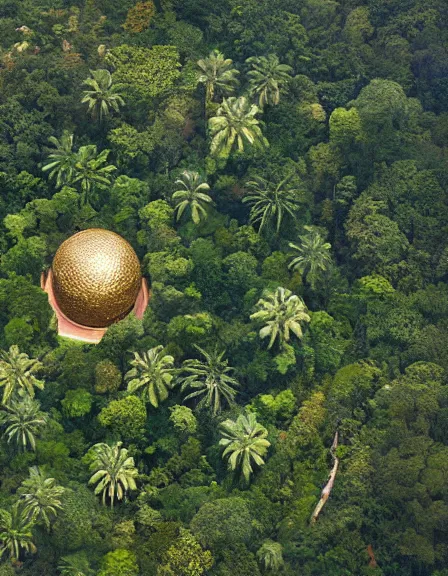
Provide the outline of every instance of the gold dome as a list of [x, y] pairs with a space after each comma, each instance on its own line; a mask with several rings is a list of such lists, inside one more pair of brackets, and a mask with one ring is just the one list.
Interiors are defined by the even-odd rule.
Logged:
[[131, 245], [119, 235], [104, 229], [92, 228], [80, 232], [72, 236], [62, 243], [55, 255], [52, 266], [54, 296], [61, 310], [70, 320], [84, 326], [95, 327], [106, 327], [127, 315], [134, 305], [141, 286], [141, 273], [139, 260]]

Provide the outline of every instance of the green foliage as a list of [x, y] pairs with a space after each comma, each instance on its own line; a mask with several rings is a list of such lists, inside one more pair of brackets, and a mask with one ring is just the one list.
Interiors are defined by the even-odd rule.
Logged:
[[257, 552], [257, 557], [259, 561], [262, 565], [267, 571], [278, 571], [284, 564], [282, 553], [282, 547], [280, 543], [270, 540], [266, 540], [262, 545]]
[[140, 99], [146, 100], [166, 94], [180, 76], [179, 67], [179, 54], [174, 46], [152, 46], [152, 48], [145, 48], [123, 44], [110, 50], [106, 57], [106, 61], [113, 69], [112, 78], [115, 84], [120, 85], [124, 93], [134, 100], [136, 96]]
[[49, 179], [56, 178], [56, 188], [60, 188], [66, 184], [68, 185], [72, 180], [75, 172], [76, 156], [73, 150], [73, 142], [74, 136], [67, 131], [64, 131], [60, 140], [53, 136], [49, 138], [49, 141], [56, 149], [50, 153], [48, 157], [51, 161], [41, 169], [45, 172], [49, 171]]
[[290, 338], [290, 331], [294, 333], [299, 339], [303, 337], [301, 323], [310, 322], [310, 316], [307, 314], [305, 305], [302, 299], [285, 288], [280, 287], [274, 292], [267, 293], [265, 297], [259, 300], [256, 305], [258, 310], [251, 315], [250, 319], [267, 324], [259, 332], [260, 338], [270, 337], [268, 348], [272, 347], [278, 337], [281, 345], [284, 342], [288, 342]]
[[252, 69], [248, 73], [251, 91], [258, 97], [258, 104], [261, 109], [267, 104], [275, 105], [279, 104], [281, 88], [290, 80], [292, 69], [289, 65], [280, 64], [278, 56], [274, 54], [270, 54], [266, 57], [252, 57], [246, 60], [246, 64], [251, 64]]
[[33, 523], [31, 519], [30, 521], [20, 508], [17, 505], [12, 508], [10, 512], [6, 510], [0, 509], [0, 558], [8, 556], [13, 560], [19, 561], [22, 552], [32, 553], [36, 553], [37, 549], [33, 541], [33, 535], [32, 533]]
[[107, 497], [109, 497], [111, 509], [113, 508], [115, 496], [118, 500], [122, 500], [128, 491], [136, 489], [135, 479], [138, 475], [138, 471], [135, 467], [133, 458], [128, 456], [128, 450], [121, 447], [123, 442], [118, 442], [111, 447], [103, 443], [96, 444], [92, 447], [91, 452], [88, 456], [90, 472], [94, 472], [89, 481], [89, 484], [96, 484], [95, 490], [95, 494], [102, 494], [102, 502], [105, 506]]
[[61, 403], [64, 415], [70, 418], [84, 416], [91, 411], [93, 399], [92, 395], [86, 390], [79, 388], [79, 389], [67, 391], [65, 396]]
[[284, 179], [276, 185], [271, 183], [260, 177], [255, 177], [253, 181], [248, 181], [246, 185], [250, 192], [243, 199], [243, 203], [247, 203], [251, 205], [250, 219], [251, 224], [257, 224], [259, 234], [264, 229], [274, 225], [277, 234], [279, 233], [284, 214], [288, 214], [294, 222], [299, 209], [300, 201], [297, 189], [291, 188], [286, 186], [290, 178]]
[[98, 416], [98, 420], [101, 425], [111, 430], [114, 437], [118, 438], [122, 438], [128, 441], [137, 440], [142, 437], [147, 417], [145, 406], [143, 402], [138, 397], [131, 395], [118, 400], [114, 400], [101, 410]]
[[29, 519], [38, 524], [43, 524], [49, 532], [51, 523], [52, 517], [56, 517], [59, 511], [63, 509], [62, 500], [65, 490], [62, 486], [59, 486], [54, 478], [49, 478], [40, 468], [36, 466], [29, 469], [29, 478], [23, 481], [21, 487], [18, 491], [20, 495], [20, 501], [23, 506], [24, 513]]
[[176, 430], [183, 433], [194, 434], [197, 428], [197, 420], [193, 413], [191, 409], [185, 406], [176, 405], [170, 408], [170, 420]]
[[228, 361], [223, 359], [225, 351], [221, 352], [215, 351], [210, 353], [197, 346], [196, 347], [205, 360], [190, 359], [184, 361], [178, 381], [181, 386], [181, 392], [194, 390], [185, 396], [184, 401], [194, 398], [202, 397], [197, 405], [198, 409], [207, 407], [215, 417], [221, 410], [222, 406], [222, 397], [230, 406], [234, 403], [234, 399], [240, 383], [229, 374], [235, 370], [228, 365]]
[[211, 142], [210, 149], [211, 155], [226, 160], [230, 155], [235, 146], [239, 152], [243, 152], [248, 146], [252, 146], [256, 148], [268, 147], [268, 142], [261, 132], [259, 120], [255, 117], [259, 111], [258, 107], [250, 103], [246, 97], [242, 96], [240, 97], [231, 97], [224, 99], [222, 104], [218, 109], [215, 116], [209, 119], [208, 125]]
[[194, 537], [186, 530], [182, 529], [178, 538], [169, 549], [165, 552], [163, 560], [164, 563], [157, 568], [157, 576], [202, 576], [213, 565], [213, 557], [209, 550], [204, 551]]
[[162, 354], [163, 346], [158, 346], [141, 354], [134, 352], [134, 359], [129, 363], [134, 367], [126, 373], [125, 378], [128, 382], [128, 392], [141, 392], [141, 396], [143, 400], [150, 403], [157, 408], [160, 401], [166, 400], [168, 396], [168, 391], [172, 386], [174, 357], [166, 354]]
[[182, 188], [175, 191], [172, 197], [176, 203], [175, 210], [177, 211], [176, 218], [179, 221], [188, 206], [192, 220], [195, 224], [199, 224], [202, 219], [207, 219], [207, 213], [206, 209], [207, 205], [211, 205], [213, 202], [210, 196], [206, 192], [211, 189], [206, 182], [202, 182], [198, 172], [184, 171], [179, 179], [174, 183]]
[[18, 346], [12, 345], [8, 351], [0, 350], [0, 385], [3, 389], [2, 405], [8, 405], [15, 397], [24, 398], [26, 395], [33, 399], [35, 394], [34, 388], [44, 389], [44, 382], [36, 378], [34, 374], [42, 369], [42, 363], [35, 359], [30, 358], [26, 353], [20, 352]]
[[102, 121], [104, 117], [110, 114], [111, 109], [119, 113], [119, 107], [125, 104], [124, 100], [117, 91], [117, 86], [113, 85], [110, 71], [102, 69], [91, 71], [91, 78], [86, 79], [82, 84], [90, 88], [90, 90], [85, 90], [81, 103], [88, 104], [88, 111], [94, 120]]
[[58, 566], [59, 571], [61, 576], [92, 576], [93, 572], [90, 568], [88, 560], [85, 554], [81, 552], [62, 557]]
[[238, 416], [237, 421], [227, 420], [221, 423], [220, 428], [222, 437], [219, 443], [224, 446], [223, 457], [228, 459], [228, 468], [241, 474], [246, 482], [248, 483], [253, 472], [252, 462], [258, 466], [264, 465], [263, 457], [266, 453], [271, 443], [266, 438], [268, 434], [267, 430], [256, 421], [256, 417], [252, 412]]
[[318, 232], [307, 226], [305, 228], [307, 233], [299, 237], [301, 241], [300, 245], [290, 243], [289, 246], [297, 251], [298, 255], [291, 260], [289, 267], [300, 272], [301, 275], [305, 277], [310, 284], [313, 290], [316, 288], [316, 283], [320, 278], [328, 269], [331, 265], [331, 256], [330, 252], [331, 246], [328, 242], [325, 242]]
[[190, 525], [193, 532], [202, 546], [208, 547], [217, 550], [228, 547], [235, 543], [249, 541], [253, 533], [251, 517], [248, 507], [244, 499], [239, 497], [233, 497], [231, 498], [223, 498], [203, 504], [193, 519]]
[[98, 573], [98, 576], [137, 576], [139, 572], [135, 554], [128, 550], [122, 549], [118, 549], [114, 551], [107, 553], [104, 557], [101, 563], [101, 567]]
[[265, 422], [272, 424], [290, 419], [295, 411], [296, 405], [296, 400], [291, 390], [285, 390], [280, 392], [275, 397], [271, 394], [261, 394], [254, 399], [252, 403], [253, 409], [260, 418]]
[[205, 84], [206, 97], [208, 101], [212, 101], [216, 92], [223, 96], [227, 96], [233, 93], [238, 85], [238, 81], [237, 77], [239, 73], [236, 69], [232, 67], [233, 61], [230, 59], [225, 59], [223, 54], [217, 50], [213, 50], [206, 58], [198, 60], [197, 65], [199, 69], [198, 82]]
[[122, 374], [115, 364], [108, 360], [103, 360], [96, 365], [95, 370], [95, 391], [100, 394], [117, 392], [120, 387], [122, 380]]
[[8, 443], [14, 442], [19, 450], [36, 449], [36, 436], [47, 423], [47, 415], [40, 411], [40, 403], [29, 396], [26, 396], [22, 399], [13, 400], [0, 413], [0, 424], [3, 430], [3, 436], [7, 438]]

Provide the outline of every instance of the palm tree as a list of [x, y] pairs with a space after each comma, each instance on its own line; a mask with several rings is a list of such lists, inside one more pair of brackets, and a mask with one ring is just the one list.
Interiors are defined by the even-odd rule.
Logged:
[[289, 242], [289, 246], [298, 252], [298, 253], [289, 264], [289, 268], [299, 271], [302, 275], [306, 274], [306, 278], [310, 283], [314, 291], [316, 282], [321, 274], [327, 270], [331, 264], [331, 244], [325, 241], [319, 233], [306, 225], [305, 227], [307, 234], [299, 236], [301, 242], [299, 246]]
[[136, 490], [135, 478], [139, 475], [135, 466], [133, 457], [129, 457], [127, 449], [121, 448], [123, 442], [119, 442], [112, 446], [102, 443], [94, 445], [92, 449], [92, 461], [90, 465], [90, 471], [94, 472], [89, 481], [89, 484], [97, 484], [94, 493], [98, 494], [102, 493], [102, 501], [105, 506], [107, 496], [109, 497], [111, 508], [113, 508], [115, 496], [118, 500], [122, 500], [126, 493], [130, 490]]
[[35, 396], [34, 387], [38, 388], [42, 390], [44, 387], [44, 382], [36, 378], [34, 374], [42, 368], [42, 363], [36, 359], [31, 358], [25, 353], [20, 353], [18, 346], [12, 345], [8, 351], [0, 350], [0, 387], [4, 388], [3, 393], [2, 404], [7, 405], [12, 399], [16, 395], [23, 397], [27, 394], [32, 398]]
[[267, 538], [257, 552], [257, 558], [262, 565], [266, 571], [278, 571], [284, 564], [282, 552], [283, 548], [281, 544]]
[[283, 85], [287, 83], [291, 78], [290, 74], [293, 70], [290, 66], [280, 63], [278, 58], [274, 53], [265, 57], [252, 57], [246, 60], [246, 63], [251, 64], [253, 69], [248, 72], [252, 92], [258, 96], [258, 104], [261, 109], [267, 104], [278, 105], [280, 98], [280, 91]]
[[222, 53], [218, 50], [213, 50], [208, 57], [199, 60], [197, 64], [200, 70], [198, 80], [205, 85], [206, 101], [212, 101], [216, 91], [225, 96], [232, 94], [238, 85], [238, 81], [237, 77], [239, 73], [236, 69], [232, 67], [233, 61], [230, 59], [225, 59]]
[[51, 517], [56, 517], [58, 512], [63, 509], [61, 499], [65, 491], [65, 489], [57, 484], [55, 479], [47, 477], [38, 466], [34, 466], [29, 469], [29, 478], [23, 481], [21, 487], [18, 491], [23, 506], [24, 514], [31, 520], [37, 523], [41, 523], [50, 531]]
[[7, 437], [8, 444], [14, 440], [19, 449], [26, 450], [30, 447], [31, 451], [36, 449], [36, 436], [39, 431], [47, 422], [47, 417], [46, 413], [39, 411], [40, 403], [27, 396], [20, 400], [14, 400], [0, 412], [0, 426], [5, 428], [3, 435]]
[[294, 221], [300, 204], [298, 193], [298, 189], [285, 187], [290, 178], [289, 176], [276, 185], [260, 177], [255, 177], [245, 185], [251, 191], [244, 197], [242, 201], [251, 205], [250, 220], [251, 224], [259, 224], [258, 232], [261, 233], [264, 228], [270, 223], [275, 221], [276, 232], [278, 233], [285, 213], [289, 214]]
[[65, 557], [62, 557], [59, 566], [58, 564], [58, 569], [60, 573], [60, 576], [93, 576], [93, 571], [90, 567], [86, 554], [83, 552], [79, 552]]
[[207, 212], [204, 206], [213, 204], [213, 199], [204, 191], [209, 191], [210, 187], [206, 182], [202, 182], [201, 178], [198, 172], [194, 172], [185, 170], [180, 177], [174, 183], [182, 188], [174, 192], [172, 197], [176, 202], [175, 210], [177, 211], [177, 215], [176, 219], [179, 220], [187, 207], [190, 209], [192, 219], [195, 224], [199, 224], [201, 218], [207, 218]]
[[32, 534], [33, 522], [15, 504], [9, 513], [7, 510], [0, 509], [0, 558], [7, 554], [12, 559], [18, 560], [22, 551], [34, 554], [37, 550], [32, 540], [33, 536]]
[[111, 75], [109, 71], [105, 69], [98, 69], [100, 70], [90, 71], [92, 77], [85, 80], [82, 84], [91, 88], [83, 92], [84, 96], [80, 103], [88, 104], [88, 111], [92, 116], [93, 119], [97, 119], [101, 122], [104, 116], [108, 115], [112, 108], [115, 112], [119, 112], [119, 107], [125, 105], [123, 98], [117, 91], [117, 87], [113, 85]]
[[223, 359], [225, 351], [218, 353], [217, 349], [213, 353], [208, 353], [197, 345], [194, 345], [197, 349], [206, 360], [191, 359], [184, 361], [182, 371], [187, 374], [179, 379], [182, 392], [189, 389], [194, 390], [183, 399], [188, 400], [196, 397], [203, 396], [198, 404], [199, 410], [207, 405], [215, 416], [221, 409], [221, 396], [225, 399], [229, 405], [233, 404], [236, 393], [235, 388], [239, 387], [238, 381], [229, 375], [235, 369], [228, 366], [228, 361]]
[[303, 336], [301, 323], [310, 322], [310, 317], [307, 312], [307, 309], [302, 299], [298, 295], [293, 295], [291, 291], [279, 286], [274, 292], [268, 293], [265, 297], [260, 299], [256, 305], [259, 310], [250, 316], [251, 320], [259, 321], [266, 324], [259, 332], [260, 338], [270, 337], [268, 349], [272, 347], [278, 336], [281, 345], [284, 341], [288, 342], [290, 338], [290, 332], [293, 332], [300, 340]]
[[228, 458], [228, 468], [233, 471], [237, 470], [241, 472], [246, 482], [249, 482], [250, 476], [253, 472], [252, 461], [259, 466], [264, 465], [263, 457], [266, 453], [271, 443], [266, 439], [268, 432], [261, 424], [257, 423], [255, 414], [251, 413], [239, 415], [236, 421], [228, 419], [221, 423], [220, 428], [222, 437], [219, 444], [226, 447], [223, 453], [223, 458]]
[[49, 179], [56, 177], [56, 188], [60, 188], [64, 185], [69, 183], [72, 179], [74, 174], [74, 168], [76, 161], [76, 155], [73, 149], [73, 141], [74, 135], [69, 133], [68, 131], [64, 131], [60, 140], [53, 136], [49, 138], [50, 143], [54, 145], [55, 150], [47, 157], [52, 160], [41, 169], [45, 172], [50, 171], [49, 175]]
[[98, 154], [96, 145], [88, 145], [80, 148], [76, 156], [76, 161], [74, 169], [74, 176], [69, 184], [80, 184], [82, 196], [82, 204], [87, 204], [89, 196], [93, 188], [104, 189], [110, 186], [112, 180], [111, 173], [117, 169], [114, 165], [105, 165], [109, 154], [110, 150], [104, 150]]
[[232, 97], [224, 100], [218, 109], [215, 117], [210, 118], [208, 123], [211, 139], [211, 154], [227, 159], [235, 145], [241, 153], [244, 151], [245, 146], [250, 145], [258, 147], [268, 146], [268, 142], [261, 132], [259, 120], [255, 117], [260, 110], [256, 105], [250, 104], [246, 97], [242, 96], [238, 98]]
[[134, 352], [134, 359], [130, 363], [133, 368], [126, 373], [125, 379], [129, 381], [127, 389], [129, 393], [140, 392], [143, 400], [150, 403], [157, 408], [160, 402], [166, 400], [168, 396], [168, 390], [172, 387], [174, 357], [169, 355], [163, 355], [163, 346], [159, 345], [141, 354]]

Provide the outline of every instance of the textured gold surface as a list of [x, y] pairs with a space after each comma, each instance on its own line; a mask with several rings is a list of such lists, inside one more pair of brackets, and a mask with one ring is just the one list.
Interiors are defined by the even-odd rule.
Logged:
[[93, 327], [105, 327], [125, 316], [134, 305], [141, 285], [140, 263], [131, 245], [119, 235], [104, 229], [92, 228], [78, 233], [64, 241], [56, 252], [52, 265], [54, 294], [61, 311], [71, 320], [81, 325]]

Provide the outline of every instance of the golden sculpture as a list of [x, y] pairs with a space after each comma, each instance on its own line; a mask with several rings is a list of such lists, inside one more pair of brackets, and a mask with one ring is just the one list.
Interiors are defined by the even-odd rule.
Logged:
[[95, 328], [104, 328], [126, 316], [133, 308], [142, 285], [142, 279], [139, 261], [131, 245], [120, 236], [108, 230], [93, 228], [78, 233], [64, 241], [55, 254], [52, 266], [52, 287], [55, 299], [62, 313], [70, 320], [80, 325]]

